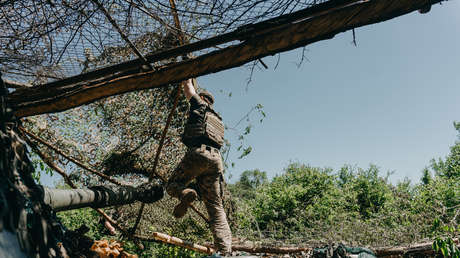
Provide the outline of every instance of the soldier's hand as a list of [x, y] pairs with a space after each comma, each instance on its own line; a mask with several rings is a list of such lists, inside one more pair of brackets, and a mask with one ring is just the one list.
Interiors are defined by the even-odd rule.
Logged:
[[182, 82], [183, 88], [183, 90], [188, 101], [189, 99], [190, 101], [191, 96], [197, 93], [194, 87], [192, 79], [188, 79], [188, 80]]

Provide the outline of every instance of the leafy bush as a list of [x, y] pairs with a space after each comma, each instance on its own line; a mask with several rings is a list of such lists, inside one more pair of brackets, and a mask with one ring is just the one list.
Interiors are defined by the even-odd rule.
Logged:
[[[397, 245], [419, 241], [433, 236], [431, 227], [432, 219], [438, 217], [445, 222], [454, 220], [457, 226], [459, 221], [458, 210], [460, 198], [460, 180], [437, 175], [425, 183], [413, 185], [407, 179], [393, 186], [388, 180], [388, 176], [381, 176], [378, 167], [372, 165], [366, 169], [344, 166], [335, 174], [329, 169], [314, 168], [307, 165], [295, 163], [287, 167], [284, 174], [276, 177], [270, 182], [251, 189], [249, 193], [238, 196], [236, 201], [239, 208], [236, 217], [238, 226], [233, 230], [236, 234], [254, 239], [269, 241], [280, 240], [284, 242], [303, 243], [308, 239], [312, 243], [326, 243], [332, 241], [339, 241], [362, 245], [380, 246], [387, 245]], [[255, 198], [245, 198], [252, 195]]]
[[350, 184], [352, 188], [352, 192], [355, 194], [354, 198], [357, 203], [358, 208], [361, 215], [365, 218], [369, 218], [373, 214], [378, 213], [384, 206], [386, 202], [391, 196], [390, 188], [388, 183], [387, 178], [382, 178], [378, 176], [379, 171], [377, 167], [372, 164], [369, 169], [365, 170], [359, 169], [357, 173], [354, 177], [349, 184]]
[[76, 230], [82, 226], [86, 226], [90, 230], [86, 235], [91, 238], [97, 240], [102, 239], [104, 236], [103, 232], [104, 228], [103, 225], [103, 221], [101, 224], [101, 219], [98, 213], [94, 210], [90, 208], [81, 208], [83, 209], [78, 209], [66, 211], [61, 212], [57, 213], [58, 218], [60, 219], [63, 225], [72, 230]]
[[[272, 182], [257, 189], [256, 197], [252, 201], [253, 212], [261, 230], [264, 230], [271, 226], [278, 224], [288, 228], [302, 229], [302, 226], [308, 226], [308, 221], [304, 219], [305, 210], [328, 191], [332, 189], [333, 176], [329, 174], [330, 170], [326, 169], [320, 169], [294, 163], [288, 166], [284, 175], [275, 177]], [[300, 216], [296, 219], [292, 217], [294, 214]]]

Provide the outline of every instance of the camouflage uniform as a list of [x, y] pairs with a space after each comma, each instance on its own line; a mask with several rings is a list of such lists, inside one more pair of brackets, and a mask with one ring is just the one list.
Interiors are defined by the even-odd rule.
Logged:
[[[191, 181], [196, 179], [198, 186], [200, 195], [204, 201], [210, 220], [210, 225], [213, 236], [216, 249], [222, 253], [227, 254], [231, 252], [231, 233], [222, 203], [222, 193], [221, 184], [223, 169], [222, 159], [219, 149], [220, 147], [205, 137], [201, 137], [193, 139], [187, 139], [183, 136], [183, 142], [187, 145], [188, 150], [184, 157], [169, 179], [167, 189], [168, 194], [172, 196], [180, 199], [183, 192]], [[187, 124], [197, 124], [204, 123], [204, 114], [210, 107], [196, 94], [190, 98], [190, 115]], [[186, 131], [190, 129], [186, 125]], [[188, 134], [185, 131], [184, 135]]]

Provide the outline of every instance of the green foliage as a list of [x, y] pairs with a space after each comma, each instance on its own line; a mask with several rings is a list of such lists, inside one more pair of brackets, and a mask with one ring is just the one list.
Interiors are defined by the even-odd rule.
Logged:
[[[460, 177], [454, 173], [456, 168], [451, 164], [457, 164], [459, 158], [454, 145], [450, 154], [442, 161], [433, 163], [431, 169], [423, 169], [420, 184], [413, 184], [407, 179], [393, 185], [388, 180], [388, 174], [384, 176], [377, 166], [371, 165], [366, 169], [349, 166], [344, 166], [337, 171], [326, 168], [319, 168], [297, 163], [289, 164], [282, 174], [269, 181], [265, 172], [256, 169], [244, 171], [237, 182], [229, 185], [233, 198], [234, 205], [237, 209], [232, 218], [232, 231], [235, 236], [272, 243], [279, 240], [286, 244], [303, 244], [307, 239], [312, 243], [343, 242], [355, 245], [382, 246], [409, 244], [429, 238], [434, 240], [433, 248], [445, 257], [458, 257], [458, 250], [453, 244], [453, 239], [460, 235]], [[166, 207], [173, 207], [174, 203], [165, 203], [164, 206], [152, 205], [146, 213], [141, 229], [148, 235], [149, 230], [164, 232], [187, 240], [201, 242], [212, 239], [207, 228], [190, 217], [179, 220], [172, 219]], [[199, 255], [177, 247], [154, 243], [144, 243], [145, 249], [140, 251], [132, 242], [127, 242], [125, 248], [144, 257], [194, 257]], [[66, 213], [67, 223], [78, 225], [83, 224], [90, 225], [96, 221], [93, 214], [79, 213]], [[132, 217], [126, 212], [126, 218], [121, 215], [120, 220], [129, 224]], [[93, 225], [91, 234], [97, 236], [96, 231], [102, 229], [97, 225]], [[146, 221], [158, 221], [155, 225]]]
[[433, 179], [432, 178], [431, 174], [428, 168], [425, 168], [423, 171], [423, 176], [422, 174], [421, 182], [425, 185], [427, 185], [431, 183]]
[[[82, 209], [79, 209], [61, 212], [58, 213], [58, 216], [63, 224], [63, 225], [72, 230], [77, 229], [84, 225], [89, 228], [87, 236], [95, 240], [108, 239], [120, 239], [120, 232], [115, 236], [110, 236], [103, 225], [104, 222], [97, 212], [89, 208]], [[176, 246], [153, 242], [142, 242], [143, 249], [140, 249], [133, 241], [125, 239], [123, 241], [125, 250], [130, 253], [136, 254], [140, 257], [172, 257], [201, 257], [199, 253]], [[168, 234], [194, 242], [195, 242], [199, 239], [197, 238], [210, 240], [208, 229], [196, 223], [195, 219], [187, 218], [180, 220], [169, 220], [173, 224], [168, 228], [163, 228], [161, 231]], [[168, 211], [162, 208], [162, 217], [169, 217]], [[153, 225], [148, 227], [153, 230]], [[150, 216], [149, 212], [144, 216]]]
[[[200, 257], [200, 255], [193, 251], [188, 250], [177, 246], [170, 245], [166, 245], [162, 244], [162, 245], [157, 247], [157, 249], [155, 253], [157, 258], [158, 257], [168, 257], [172, 258], [179, 257]], [[144, 257], [148, 257], [150, 256], [146, 256]]]
[[228, 185], [229, 190], [234, 197], [240, 197], [244, 199], [250, 199], [255, 198], [255, 189], [259, 187], [268, 182], [267, 176], [265, 171], [261, 171], [258, 169], [253, 170], [247, 170], [242, 173], [238, 182]]
[[440, 176], [438, 176], [429, 184], [425, 185], [421, 185], [416, 188], [417, 194], [417, 198], [413, 200], [414, 206], [416, 212], [430, 214], [431, 218], [439, 217], [441, 220], [446, 221], [452, 218], [458, 211], [458, 207], [460, 204], [460, 178], [455, 179], [451, 179]]
[[459, 258], [460, 256], [460, 251], [452, 239], [452, 238], [447, 237], [449, 238], [444, 239], [440, 238], [436, 238], [432, 246], [435, 251], [440, 253], [446, 258], [450, 257], [453, 258]]
[[104, 238], [103, 229], [104, 229], [103, 224], [99, 215], [96, 211], [90, 208], [81, 208], [83, 209], [78, 209], [66, 211], [61, 212], [57, 213], [58, 219], [59, 218], [64, 226], [72, 230], [75, 230], [83, 226], [89, 227], [89, 231], [86, 235], [91, 238], [97, 240]]
[[329, 169], [316, 168], [295, 163], [289, 165], [282, 175], [275, 177], [272, 181], [252, 187], [249, 179], [257, 173], [253, 171], [245, 172], [239, 181], [232, 186], [232, 192], [240, 193], [245, 188], [244, 194], [235, 194], [238, 210], [235, 217], [238, 227], [234, 228], [234, 233], [256, 240], [272, 241], [276, 240], [300, 244], [307, 239], [324, 243], [333, 241], [352, 242], [356, 245], [381, 246], [408, 244], [428, 238], [435, 238], [431, 224], [433, 218], [439, 217], [440, 221], [458, 227], [460, 220], [459, 212], [460, 202], [460, 178], [449, 178], [436, 174], [423, 182], [414, 185], [407, 179], [393, 186], [388, 180], [388, 174], [382, 177], [378, 167], [372, 165], [366, 169], [344, 166], [335, 173]]
[[443, 224], [438, 218], [434, 220], [432, 230], [437, 235], [432, 245], [433, 250], [439, 253], [444, 257], [460, 258], [460, 250], [455, 243], [452, 238], [454, 237], [456, 233], [460, 233], [460, 226], [457, 227]]
[[[243, 149], [241, 155], [237, 158], [240, 159], [241, 159], [246, 156], [250, 154], [252, 150], [252, 148], [253, 147], [249, 146]], [[242, 148], [238, 148], [239, 151]]]
[[149, 242], [142, 242], [143, 249], [141, 249], [134, 243], [131, 241], [126, 241], [124, 244], [124, 249], [128, 252], [132, 254], [137, 254], [139, 258], [162, 257], [166, 258], [187, 257], [193, 258], [202, 256], [199, 253], [176, 246], [161, 243]]
[[32, 174], [32, 176], [39, 185], [41, 182], [41, 177], [42, 173], [44, 173], [49, 175], [52, 177], [54, 173], [54, 171], [45, 164], [36, 154], [32, 154], [32, 159], [31, 159], [33, 167], [34, 167], [34, 171]]
[[272, 182], [256, 189], [255, 198], [248, 201], [251, 205], [260, 230], [265, 230], [271, 228], [276, 228], [283, 231], [304, 230], [320, 220], [331, 221], [342, 212], [350, 212], [352, 216], [361, 215], [364, 219], [369, 218], [383, 209], [387, 200], [391, 198], [391, 191], [386, 179], [378, 176], [378, 167], [372, 166], [366, 170], [359, 169], [355, 172], [351, 167], [343, 167], [337, 175], [332, 174], [330, 169], [315, 168], [295, 163], [287, 167], [284, 174], [274, 178]]
[[240, 177], [240, 179], [238, 183], [242, 188], [249, 189], [255, 189], [263, 184], [267, 183], [267, 176], [265, 171], [261, 171], [258, 169], [254, 169], [256, 170], [247, 170], [242, 173]]
[[[422, 171], [420, 184], [413, 184], [407, 179], [393, 185], [388, 180], [388, 173], [385, 177], [376, 165], [371, 165], [366, 169], [349, 166], [344, 166], [337, 171], [326, 168], [319, 168], [297, 163], [289, 164], [282, 174], [269, 181], [265, 172], [256, 169], [243, 171], [238, 182], [229, 185], [233, 198], [234, 205], [237, 209], [231, 221], [233, 235], [259, 241], [303, 244], [307, 239], [312, 243], [343, 242], [355, 245], [382, 246], [409, 244], [429, 238], [434, 240], [433, 248], [445, 257], [458, 257], [458, 250], [453, 244], [453, 239], [460, 235], [460, 177], [453, 173], [459, 158], [454, 145], [448, 157], [432, 164], [431, 170], [427, 168]], [[151, 206], [145, 213], [140, 227], [147, 236], [150, 231], [159, 231], [191, 241], [211, 241], [212, 237], [206, 227], [190, 216], [180, 220], [173, 220], [167, 207], [173, 207], [175, 203], [167, 200]], [[143, 243], [145, 249], [141, 250], [133, 243], [128, 241], [125, 246], [128, 251], [138, 254], [142, 257], [198, 257], [199, 254], [177, 247], [156, 243]], [[102, 237], [103, 228], [97, 223], [96, 214], [90, 210], [65, 212], [59, 215], [68, 227], [76, 228], [83, 224], [91, 227], [89, 235], [97, 238]], [[127, 209], [119, 219], [128, 225], [132, 224], [133, 217]], [[134, 205], [129, 209], [137, 211], [138, 206]]]
[[356, 195], [356, 200], [359, 207], [359, 212], [363, 217], [368, 218], [373, 214], [377, 213], [385, 204], [390, 195], [390, 191], [387, 180], [379, 177], [378, 172], [379, 172], [377, 167], [373, 165], [369, 169], [365, 170], [359, 170], [356, 176], [351, 183], [353, 189]]
[[[265, 118], [266, 118], [266, 114], [263, 110], [263, 104], [257, 104], [249, 110], [234, 126], [226, 126], [225, 130], [236, 133], [236, 137], [238, 141], [238, 147], [236, 147], [236, 151], [240, 153], [237, 159], [241, 159], [247, 156], [252, 152], [253, 148], [252, 146], [246, 146], [246, 138], [251, 132], [253, 126], [250, 119], [253, 112], [257, 113], [259, 117], [259, 123], [262, 123]], [[227, 157], [224, 161], [225, 167], [229, 167], [228, 166], [227, 162], [229, 162], [233, 168], [234, 165], [235, 164], [227, 160], [229, 151], [231, 150], [231, 144], [227, 141], [225, 146], [222, 151], [222, 155]], [[244, 120], [246, 123], [245, 129], [238, 129]]]
[[[260, 187], [257, 192], [255, 199], [251, 201], [255, 217], [261, 230], [264, 230], [273, 227], [282, 226], [282, 230], [292, 227], [298, 230], [309, 224], [305, 217], [305, 212], [308, 206], [313, 204], [317, 200], [331, 190], [333, 176], [329, 174], [330, 170], [326, 169], [320, 169], [298, 164], [290, 164], [286, 170], [284, 175], [275, 177], [270, 184]], [[293, 218], [293, 214], [300, 217]]]
[[[460, 178], [460, 141], [457, 141], [454, 146], [450, 147], [450, 153], [445, 160], [440, 159], [437, 161], [433, 160], [431, 165], [434, 171], [439, 175], [443, 177], [452, 178]], [[454, 122], [454, 127], [458, 132], [460, 138], [460, 123]]]

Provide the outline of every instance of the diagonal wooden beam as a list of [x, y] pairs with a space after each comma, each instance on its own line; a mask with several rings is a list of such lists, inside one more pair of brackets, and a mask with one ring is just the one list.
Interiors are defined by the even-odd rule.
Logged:
[[333, 37], [337, 34], [354, 28], [391, 19], [426, 7], [438, 3], [443, 0], [363, 0], [338, 8], [333, 8], [298, 22], [262, 31], [240, 44], [232, 46], [203, 55], [196, 58], [171, 65], [155, 71], [143, 72], [106, 80], [101, 80], [54, 87], [39, 87], [35, 89], [19, 90], [9, 95], [8, 101], [14, 108], [16, 117], [21, 117], [62, 111], [98, 100], [107, 97], [133, 91], [166, 86], [171, 83], [179, 82], [186, 79], [217, 72], [239, 66], [259, 58], [290, 50]]

